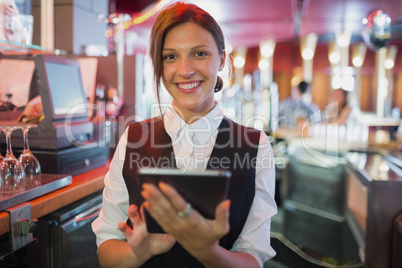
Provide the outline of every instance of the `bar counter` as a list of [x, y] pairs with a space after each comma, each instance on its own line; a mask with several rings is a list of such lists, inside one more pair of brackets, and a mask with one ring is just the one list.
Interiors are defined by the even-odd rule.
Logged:
[[[32, 219], [37, 219], [74, 202], [91, 194], [100, 190], [104, 187], [104, 177], [109, 167], [107, 163], [106, 165], [78, 175], [72, 178], [72, 183], [65, 187], [50, 193], [31, 200], [27, 201], [31, 206], [31, 213]], [[0, 235], [4, 234], [10, 231], [10, 220], [9, 213], [4, 211], [0, 213]]]
[[348, 213], [346, 219], [359, 246], [360, 254], [365, 263], [365, 267], [369, 268], [384, 267], [402, 267], [393, 263], [394, 259], [400, 254], [400, 249], [395, 248], [395, 231], [394, 222], [402, 212], [402, 170], [400, 164], [402, 154], [400, 151], [392, 152], [384, 150], [380, 152], [352, 152], [347, 154], [346, 157], [348, 163], [347, 168], [348, 196], [347, 201]]

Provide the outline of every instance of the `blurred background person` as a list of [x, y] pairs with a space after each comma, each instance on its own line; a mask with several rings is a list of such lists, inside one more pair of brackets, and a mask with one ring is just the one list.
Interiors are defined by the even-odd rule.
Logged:
[[19, 13], [16, 4], [14, 0], [0, 0], [0, 40], [3, 40], [14, 41], [14, 33], [12, 27], [12, 23], [11, 19], [8, 15], [16, 15]]
[[328, 112], [327, 119], [328, 123], [332, 123], [330, 124], [336, 123], [340, 125], [344, 125], [347, 121], [352, 119], [352, 108], [348, 100], [348, 91], [345, 90], [341, 88], [334, 90], [330, 93], [328, 105]]
[[303, 81], [298, 84], [298, 86], [291, 89], [291, 96], [287, 98], [279, 103], [279, 114], [278, 121], [279, 127], [291, 129], [301, 129], [302, 125], [306, 120], [312, 123], [320, 122], [321, 116], [319, 108], [314, 103], [306, 101], [305, 98], [309, 91], [309, 82]]

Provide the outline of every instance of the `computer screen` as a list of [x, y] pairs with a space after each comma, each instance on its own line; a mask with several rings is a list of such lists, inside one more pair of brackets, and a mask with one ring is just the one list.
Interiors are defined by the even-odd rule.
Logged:
[[77, 60], [60, 56], [50, 55], [38, 55], [34, 57], [39, 90], [42, 100], [43, 110], [45, 119], [52, 121], [59, 121], [67, 118], [72, 119], [88, 119], [88, 109], [85, 109], [87, 103], [87, 99], [81, 76], [80, 65]]

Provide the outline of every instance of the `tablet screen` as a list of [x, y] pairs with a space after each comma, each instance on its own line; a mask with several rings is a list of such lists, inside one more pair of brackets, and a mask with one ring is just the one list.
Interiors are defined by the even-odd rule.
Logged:
[[[222, 170], [208, 170], [201, 172], [184, 172], [178, 169], [167, 169], [141, 168], [138, 173], [139, 175], [140, 183], [152, 183], [156, 185], [161, 181], [166, 183], [175, 188], [184, 199], [191, 204], [193, 208], [206, 218], [211, 219], [215, 219], [215, 208], [220, 202], [226, 199], [230, 181], [231, 173], [230, 171]], [[164, 233], [163, 230], [149, 214], [145, 209], [145, 219], [148, 232], [153, 233]]]

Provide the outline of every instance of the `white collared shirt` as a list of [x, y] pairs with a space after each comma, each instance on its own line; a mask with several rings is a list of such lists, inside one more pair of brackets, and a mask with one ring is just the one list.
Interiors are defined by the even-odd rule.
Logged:
[[[235, 242], [231, 251], [239, 251], [246, 252], [254, 256], [262, 268], [265, 261], [275, 256], [275, 252], [270, 245], [270, 231], [271, 217], [277, 213], [277, 207], [274, 200], [275, 186], [275, 169], [272, 149], [268, 138], [265, 133], [261, 132], [257, 157], [256, 175], [255, 179], [256, 185], [255, 196], [247, 220], [241, 233]], [[217, 102], [215, 107], [206, 115], [189, 125], [181, 118], [171, 106], [167, 109], [163, 118], [166, 131], [171, 138], [177, 167], [186, 170], [204, 171], [215, 144], [219, 126], [224, 116]], [[109, 239], [116, 239], [125, 240], [124, 236], [117, 228], [118, 222], [128, 220], [127, 210], [129, 205], [128, 194], [122, 173], [127, 142], [127, 128], [118, 144], [108, 172], [105, 177], [105, 187], [103, 195], [103, 207], [97, 219], [93, 222], [92, 227], [97, 237], [97, 246]]]

